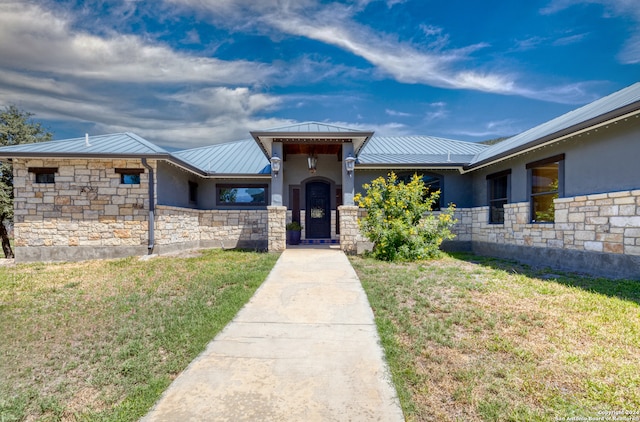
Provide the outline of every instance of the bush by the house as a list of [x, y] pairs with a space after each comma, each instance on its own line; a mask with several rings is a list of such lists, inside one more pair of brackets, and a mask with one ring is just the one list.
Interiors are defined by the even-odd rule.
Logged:
[[366, 215], [359, 221], [362, 232], [374, 244], [372, 254], [377, 259], [388, 261], [409, 261], [432, 258], [440, 254], [439, 245], [446, 239], [452, 239], [455, 235], [450, 231], [456, 221], [453, 217], [455, 205], [451, 204], [436, 214], [432, 211], [433, 205], [439, 200], [440, 191], [428, 192], [421, 178], [416, 173], [408, 183], [399, 180], [392, 171], [387, 178], [380, 177], [368, 184], [363, 185], [366, 195], [357, 194], [355, 198], [356, 203], [366, 210]]

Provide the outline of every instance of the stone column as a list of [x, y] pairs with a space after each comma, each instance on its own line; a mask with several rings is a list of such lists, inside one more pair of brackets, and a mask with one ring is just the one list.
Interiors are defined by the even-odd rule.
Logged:
[[359, 207], [351, 205], [344, 205], [339, 207], [338, 207], [340, 214], [340, 246], [343, 251], [348, 254], [355, 254], [357, 251], [357, 240], [359, 235], [358, 214]]
[[268, 252], [280, 252], [286, 250], [286, 222], [287, 208], [284, 206], [267, 206], [268, 214]]

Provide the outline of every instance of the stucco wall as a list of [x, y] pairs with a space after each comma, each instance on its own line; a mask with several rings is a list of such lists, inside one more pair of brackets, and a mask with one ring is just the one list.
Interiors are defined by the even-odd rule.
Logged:
[[[442, 185], [443, 195], [442, 202], [445, 207], [450, 203], [454, 203], [457, 207], [464, 208], [473, 206], [472, 200], [473, 194], [472, 190], [473, 186], [471, 176], [459, 174], [458, 170], [441, 170], [435, 171], [413, 170], [402, 170], [396, 169], [395, 174], [414, 174], [412, 173], [439, 175], [443, 177], [443, 187]], [[355, 192], [364, 194], [363, 184], [368, 183], [379, 177], [386, 177], [391, 170], [355, 170]]]
[[[206, 189], [205, 185], [207, 181], [213, 185], [213, 181], [208, 181], [184, 170], [176, 166], [163, 162], [158, 163], [157, 182], [157, 200], [158, 204], [187, 208], [199, 208], [200, 199], [202, 191]], [[189, 183], [190, 181], [198, 184], [198, 189], [199, 199], [198, 203], [191, 203], [189, 200]]]
[[487, 175], [505, 170], [511, 169], [511, 203], [529, 201], [529, 193], [527, 189], [527, 175], [526, 164], [532, 162], [564, 153], [564, 196], [569, 197], [581, 195], [637, 189], [639, 185], [637, 159], [640, 155], [640, 118], [634, 117], [603, 129], [577, 136], [555, 145], [545, 148], [477, 170], [468, 175], [473, 178], [472, 192], [473, 199], [472, 206], [487, 206]]

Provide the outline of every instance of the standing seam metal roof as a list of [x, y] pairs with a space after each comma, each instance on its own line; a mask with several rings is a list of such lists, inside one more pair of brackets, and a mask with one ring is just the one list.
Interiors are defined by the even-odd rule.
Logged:
[[361, 130], [323, 123], [315, 122], [311, 121], [274, 128], [259, 131], [262, 132], [283, 132], [302, 133], [325, 132], [360, 132]]
[[172, 153], [173, 156], [187, 163], [208, 173], [233, 174], [270, 174], [270, 164], [264, 155], [257, 143], [252, 139], [238, 141], [220, 144], [204, 147], [180, 151]]
[[494, 145], [483, 151], [478, 153], [470, 164], [471, 166], [485, 160], [490, 160], [502, 154], [517, 150], [545, 137], [557, 133], [611, 112], [640, 101], [640, 82], [639, 82], [607, 96], [558, 117]]
[[26, 144], [22, 144], [0, 148], [1, 152], [50, 155], [60, 154], [61, 155], [121, 155], [126, 156], [130, 155], [139, 156], [168, 155], [168, 151], [132, 133], [127, 132], [114, 134], [91, 136], [89, 138], [89, 146], [86, 145], [86, 141], [84, 137], [64, 140]]

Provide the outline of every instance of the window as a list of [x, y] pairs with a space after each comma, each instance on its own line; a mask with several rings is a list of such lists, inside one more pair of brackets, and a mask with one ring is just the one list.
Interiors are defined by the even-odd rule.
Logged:
[[[439, 198], [437, 202], [433, 204], [433, 210], [435, 211], [440, 210], [444, 203], [443, 199], [444, 197], [442, 187], [443, 186], [442, 179], [441, 175], [426, 174], [420, 175], [425, 186], [426, 190], [425, 195], [428, 193], [432, 193], [439, 190], [440, 194]], [[398, 180], [404, 182], [405, 184], [410, 182], [412, 178], [415, 173], [409, 174], [401, 174], [397, 176]]]
[[267, 185], [217, 185], [217, 205], [247, 205], [256, 206], [267, 205]]
[[510, 178], [511, 170], [507, 170], [502, 172], [491, 174], [486, 176], [487, 182], [488, 201], [489, 207], [489, 223], [496, 224], [504, 224], [504, 205], [509, 202], [510, 192]]
[[55, 174], [58, 170], [58, 168], [50, 168], [38, 167], [36, 168], [29, 168], [28, 171], [35, 174], [35, 183], [42, 184], [55, 184]]
[[564, 153], [550, 158], [527, 164], [530, 189], [531, 223], [553, 223], [555, 210], [553, 200], [563, 195]]
[[189, 181], [188, 184], [189, 198], [189, 202], [192, 203], [197, 203], [198, 201], [198, 184], [194, 182]]
[[120, 174], [120, 184], [140, 184], [140, 174], [144, 173], [144, 169], [115, 169], [115, 172]]

